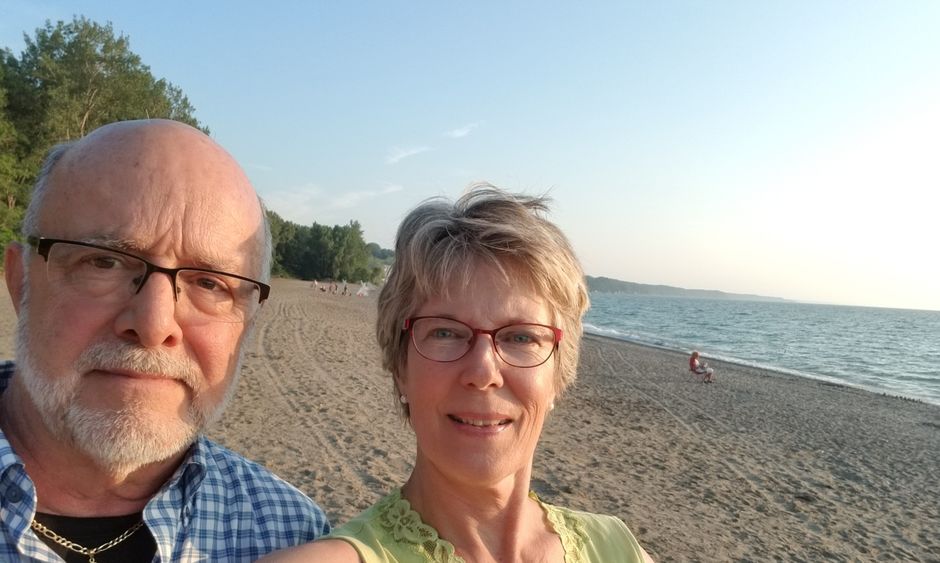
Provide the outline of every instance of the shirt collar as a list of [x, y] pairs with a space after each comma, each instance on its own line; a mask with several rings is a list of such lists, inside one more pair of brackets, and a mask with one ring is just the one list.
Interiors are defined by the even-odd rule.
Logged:
[[180, 491], [184, 505], [190, 503], [206, 476], [209, 459], [207, 439], [200, 435], [190, 448], [183, 461], [161, 490], [176, 489]]

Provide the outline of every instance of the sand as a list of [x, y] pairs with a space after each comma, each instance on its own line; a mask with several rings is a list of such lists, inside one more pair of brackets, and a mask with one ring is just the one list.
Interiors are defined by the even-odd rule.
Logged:
[[[621, 516], [657, 561], [940, 561], [940, 407], [713, 361], [718, 382], [705, 386], [689, 376], [685, 355], [587, 336], [577, 385], [558, 404], [544, 432], [535, 462], [533, 488], [551, 503]], [[413, 435], [397, 418], [390, 382], [379, 366], [373, 335], [375, 297], [340, 297], [314, 291], [306, 281], [275, 280], [273, 297], [263, 310], [255, 340], [250, 345], [237, 396], [210, 436], [262, 463], [318, 500], [334, 523], [342, 523], [407, 478], [414, 452]], [[6, 299], [0, 305], [0, 358], [12, 355], [13, 313]]]

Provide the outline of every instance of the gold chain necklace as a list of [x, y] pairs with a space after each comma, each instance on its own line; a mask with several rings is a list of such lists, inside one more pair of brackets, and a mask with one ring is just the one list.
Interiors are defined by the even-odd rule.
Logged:
[[144, 525], [143, 519], [117, 537], [95, 548], [87, 548], [69, 540], [57, 534], [47, 527], [35, 520], [35, 517], [31, 523], [31, 527], [35, 530], [51, 540], [67, 549], [89, 557], [89, 563], [96, 563], [95, 555], [111, 548], [121, 543], [132, 535]]

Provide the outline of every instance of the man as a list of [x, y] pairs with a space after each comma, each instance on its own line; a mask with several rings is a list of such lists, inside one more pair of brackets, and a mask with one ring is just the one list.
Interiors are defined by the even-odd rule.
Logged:
[[24, 242], [9, 245], [4, 255], [5, 279], [18, 316], [16, 364], [0, 365], [0, 560], [79, 561], [250, 561], [269, 551], [312, 540], [330, 530], [323, 512], [305, 495], [255, 464], [206, 439], [201, 433], [219, 416], [235, 387], [244, 346], [269, 287], [270, 235], [260, 202], [242, 170], [220, 146], [198, 130], [169, 120], [111, 123], [75, 143], [53, 149], [44, 165], [24, 221]]

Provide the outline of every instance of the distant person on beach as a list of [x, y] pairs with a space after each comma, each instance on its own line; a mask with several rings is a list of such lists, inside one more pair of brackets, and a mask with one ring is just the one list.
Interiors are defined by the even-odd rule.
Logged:
[[246, 176], [228, 153], [198, 129], [165, 119], [111, 123], [74, 142], [52, 148], [42, 167], [23, 224], [23, 239], [6, 246], [3, 272], [17, 317], [16, 362], [0, 362], [0, 561], [250, 561], [273, 550], [310, 541], [330, 530], [323, 511], [308, 497], [258, 465], [204, 437], [205, 428], [218, 418], [236, 386], [241, 360], [257, 314], [269, 293], [271, 238], [262, 206]]
[[542, 215], [547, 211], [546, 199], [505, 193], [487, 185], [474, 186], [455, 203], [436, 198], [419, 205], [404, 220], [397, 233], [395, 261], [378, 301], [377, 336], [401, 412], [414, 431], [418, 454], [408, 481], [324, 540], [272, 556], [273, 561], [390, 562], [435, 561], [641, 562], [650, 560], [621, 519], [553, 506], [530, 492], [533, 459], [544, 422], [562, 393], [575, 380], [584, 313], [589, 303], [583, 272], [564, 234]]
[[689, 360], [689, 369], [694, 373], [702, 376], [702, 381], [705, 383], [710, 383], [714, 381], [714, 369], [708, 366], [707, 362], [702, 363], [699, 359], [699, 351], [693, 351]]
[[369, 290], [368, 286], [367, 286], [366, 282], [362, 281], [361, 280], [360, 285], [360, 286], [357, 292], [356, 291], [356, 296], [363, 297], [364, 297], [368, 296]]

